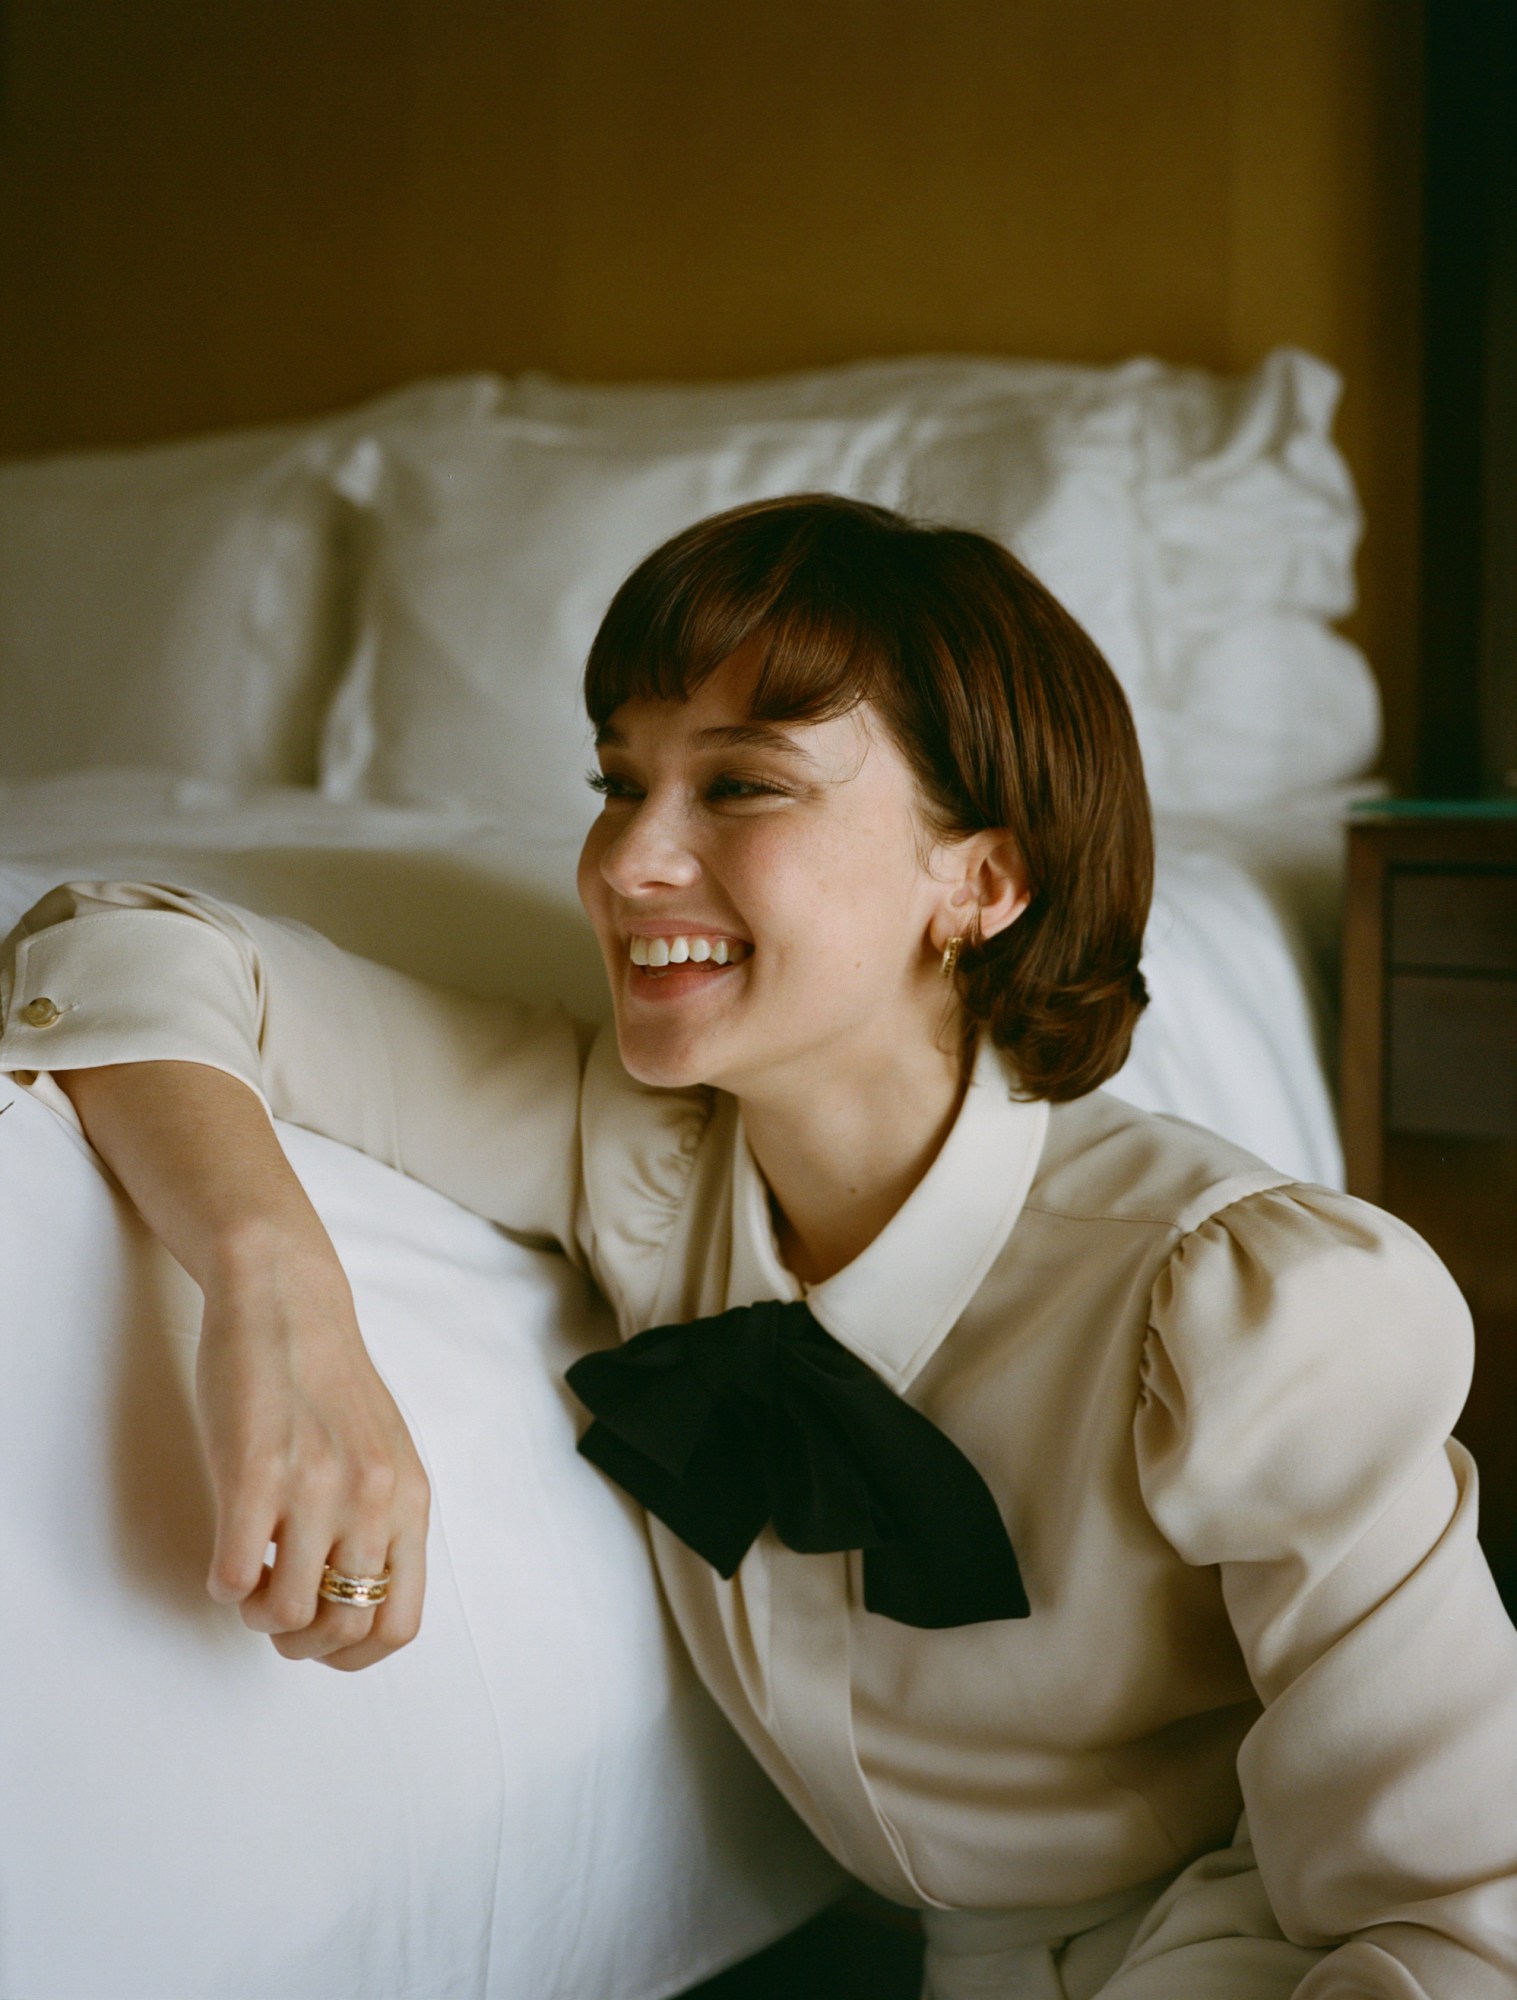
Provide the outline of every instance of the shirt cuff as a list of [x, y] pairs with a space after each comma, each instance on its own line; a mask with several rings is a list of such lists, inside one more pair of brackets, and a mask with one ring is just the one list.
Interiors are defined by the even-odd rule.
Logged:
[[0, 1068], [27, 1085], [40, 1073], [158, 1060], [194, 1061], [225, 1071], [249, 1086], [269, 1110], [259, 1071], [258, 1003], [253, 978], [236, 943], [195, 917], [176, 912], [114, 910], [71, 919], [18, 940], [0, 997]]

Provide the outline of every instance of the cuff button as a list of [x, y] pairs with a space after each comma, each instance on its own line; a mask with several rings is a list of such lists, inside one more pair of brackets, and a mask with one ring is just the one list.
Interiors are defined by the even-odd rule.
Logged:
[[22, 1020], [32, 1027], [45, 1028], [52, 1026], [61, 1018], [61, 1010], [50, 997], [40, 996], [24, 1006], [20, 1011]]

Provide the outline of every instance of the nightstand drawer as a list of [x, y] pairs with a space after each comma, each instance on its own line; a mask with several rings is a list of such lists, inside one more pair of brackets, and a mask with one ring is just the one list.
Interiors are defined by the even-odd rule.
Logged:
[[1517, 806], [1403, 808], [1351, 823], [1344, 941], [1341, 1082], [1348, 1187], [1402, 1217], [1443, 1257], [1470, 1304], [1476, 1328], [1474, 1380], [1457, 1432], [1476, 1457], [1481, 1473], [1481, 1537], [1509, 1611], [1517, 1615], [1517, 1261]]
[[1389, 1130], [1490, 1138], [1517, 1138], [1517, 979], [1433, 976], [1397, 973], [1389, 981], [1386, 1121]]
[[1517, 873], [1509, 870], [1431, 870], [1399, 868], [1391, 873], [1389, 959], [1392, 966], [1440, 968], [1462, 971], [1517, 974]]

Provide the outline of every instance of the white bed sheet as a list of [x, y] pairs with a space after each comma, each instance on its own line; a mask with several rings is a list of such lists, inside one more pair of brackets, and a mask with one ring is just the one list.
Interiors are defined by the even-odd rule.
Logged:
[[200, 1297], [74, 1133], [41, 1103], [0, 1079], [0, 1573], [7, 1579], [0, 1649], [0, 1991], [5, 2000], [661, 2000], [785, 1933], [829, 1899], [841, 1880], [716, 1712], [665, 1624], [640, 1516], [574, 1452], [575, 1422], [561, 1374], [576, 1355], [613, 1337], [608, 1315], [562, 1258], [531, 1250], [387, 1167], [294, 1126], [278, 1129], [348, 1269], [365, 1338], [415, 1437], [434, 1489], [425, 1624], [413, 1646], [358, 1676], [285, 1661], [203, 1591], [213, 1518], [190, 1406]]
[[1109, 1088], [1130, 1102], [1214, 1129], [1301, 1180], [1343, 1187], [1343, 1157], [1336, 1112], [1338, 962], [1345, 841], [1343, 821], [1350, 801], [1370, 789], [1363, 785], [1306, 794], [1252, 814], [1160, 817], [1154, 901], [1142, 964], [1153, 999], [1139, 1022], [1129, 1060]]
[[[39, 1103], [0, 1081], [0, 1548], [9, 1614], [0, 1630], [0, 2000], [649, 2000], [677, 1992], [799, 1922], [836, 1889], [837, 1874], [773, 1794], [693, 1681], [665, 1627], [639, 1522], [578, 1456], [562, 1370], [577, 1351], [611, 1337], [604, 1311], [559, 1259], [534, 1252], [383, 1166], [292, 1126], [280, 1134], [348, 1266], [366, 1336], [416, 1435], [435, 1487], [427, 1623], [414, 1647], [358, 1677], [289, 1664], [203, 1595], [210, 1517], [188, 1406], [199, 1295], [144, 1229], [84, 1144]], [[533, 853], [489, 818], [332, 802], [295, 789], [246, 794], [155, 774], [115, 772], [0, 787], [0, 929], [57, 879], [126, 875], [178, 881], [313, 923], [349, 947], [433, 978], [605, 1010], [594, 943], [561, 896], [572, 854]], [[1266, 821], [1166, 825], [1147, 967], [1156, 997], [1117, 1089], [1137, 1101], [1218, 1127], [1303, 1177], [1337, 1180], [1339, 1158], [1322, 1058], [1342, 800], [1335, 794]]]

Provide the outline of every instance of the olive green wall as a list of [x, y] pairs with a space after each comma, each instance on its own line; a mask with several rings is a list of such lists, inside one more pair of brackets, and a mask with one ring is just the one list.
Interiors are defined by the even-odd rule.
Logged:
[[1348, 385], [1340, 427], [1369, 515], [1356, 630], [1386, 688], [1392, 768], [1410, 769], [1415, 631], [1420, 0], [475, 0], [6, 0], [0, 166], [0, 453], [136, 440], [320, 411], [427, 372], [534, 365], [585, 377], [729, 376], [870, 354], [960, 350], [1107, 361], [1140, 351], [1232, 370], [1283, 341], [1307, 346], [1341, 367]]

